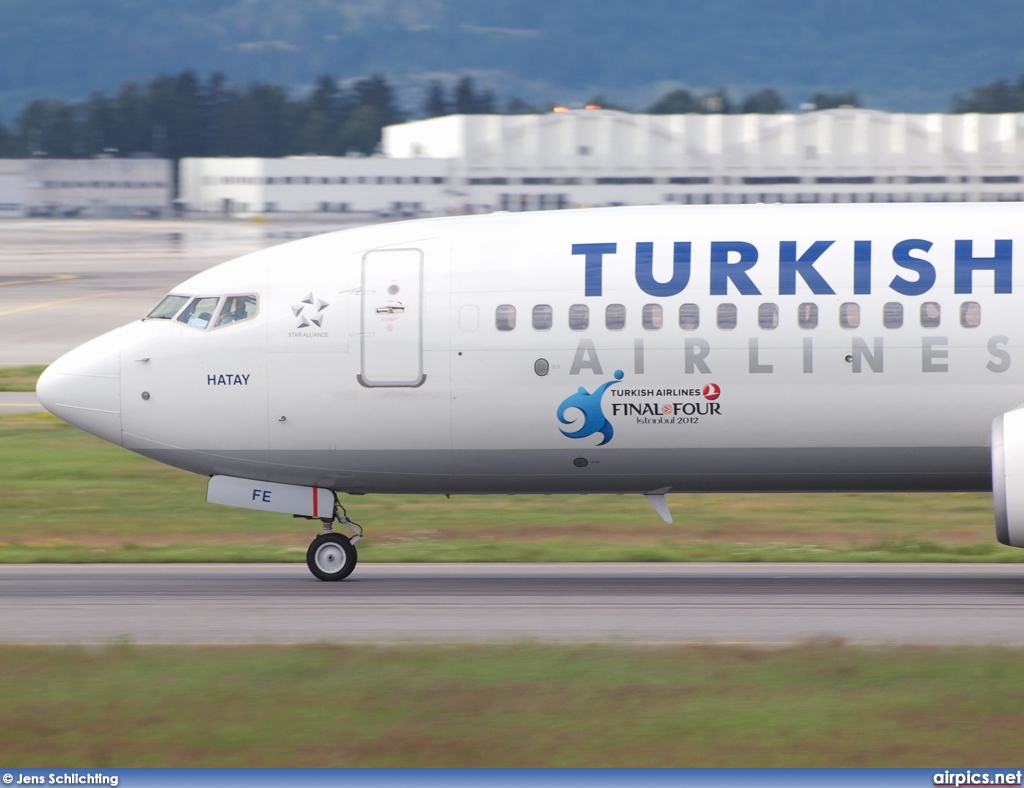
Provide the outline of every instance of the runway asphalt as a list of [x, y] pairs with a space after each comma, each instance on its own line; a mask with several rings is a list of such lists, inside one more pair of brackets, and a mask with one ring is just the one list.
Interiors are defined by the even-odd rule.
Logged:
[[100, 643], [127, 640], [140, 643], [253, 643], [594, 642], [633, 644], [734, 643], [778, 645], [819, 638], [866, 644], [985, 644], [1024, 645], [1024, 566], [733, 564], [360, 565], [349, 580], [337, 583], [316, 582], [303, 565], [64, 565], [0, 566], [0, 643]]

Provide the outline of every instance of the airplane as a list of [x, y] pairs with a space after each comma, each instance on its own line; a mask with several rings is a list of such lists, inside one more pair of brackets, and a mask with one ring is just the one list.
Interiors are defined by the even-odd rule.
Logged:
[[83, 344], [49, 366], [38, 381], [38, 398], [50, 412], [78, 428], [157, 461], [209, 477], [208, 502], [321, 520], [322, 529], [309, 546], [306, 565], [319, 580], [342, 580], [353, 571], [362, 530], [350, 520], [338, 494], [641, 494], [670, 523], [666, 493], [777, 491], [993, 491], [998, 542], [1024, 547], [1024, 318], [1013, 296], [1024, 288], [1013, 254], [1024, 246], [1022, 210], [1018, 204], [907, 204], [616, 207], [421, 219], [332, 232], [256, 252], [206, 270], [175, 287], [147, 316]]

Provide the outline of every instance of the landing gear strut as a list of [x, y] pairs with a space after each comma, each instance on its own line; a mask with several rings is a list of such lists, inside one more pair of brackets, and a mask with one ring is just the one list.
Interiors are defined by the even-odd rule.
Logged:
[[[314, 576], [323, 581], [337, 581], [347, 578], [353, 571], [357, 563], [357, 553], [355, 544], [363, 535], [362, 528], [348, 518], [347, 513], [335, 496], [335, 506], [331, 519], [322, 518], [323, 530], [312, 542], [307, 551], [306, 559], [308, 568]], [[354, 532], [355, 536], [347, 537], [333, 531], [334, 520], [347, 526]]]

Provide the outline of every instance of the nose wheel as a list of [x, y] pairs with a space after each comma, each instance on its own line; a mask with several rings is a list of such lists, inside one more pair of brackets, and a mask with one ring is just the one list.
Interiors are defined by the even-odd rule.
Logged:
[[307, 551], [307, 565], [314, 576], [323, 581], [334, 581], [341, 580], [349, 576], [356, 566], [357, 560], [357, 552], [355, 547], [346, 536], [331, 532], [318, 535], [312, 542]]
[[[323, 519], [324, 531], [314, 538], [307, 551], [306, 560], [310, 572], [321, 581], [336, 581], [346, 579], [355, 568], [358, 559], [355, 544], [362, 536], [362, 529], [348, 518], [344, 508], [336, 502], [333, 520]], [[350, 528], [356, 533], [351, 538], [333, 531], [334, 519]]]

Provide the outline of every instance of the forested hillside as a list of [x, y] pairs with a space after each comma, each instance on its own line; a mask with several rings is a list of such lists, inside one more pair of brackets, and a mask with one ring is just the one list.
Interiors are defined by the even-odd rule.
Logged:
[[309, 91], [318, 75], [330, 74], [346, 80], [382, 74], [395, 89], [397, 106], [416, 114], [429, 81], [470, 74], [500, 97], [518, 97], [528, 103], [583, 101], [597, 92], [625, 108], [641, 110], [673, 87], [687, 87], [698, 92], [726, 87], [736, 98], [770, 85], [792, 106], [816, 91], [856, 90], [864, 105], [890, 110], [935, 111], [948, 109], [953, 94], [1000, 77], [1024, 73], [1024, 50], [1018, 40], [1024, 25], [1024, 4], [1014, 0], [781, 0], [769, 3], [758, 0], [639, 0], [515, 0], [183, 0], [0, 0], [0, 106], [8, 123], [33, 98], [85, 99], [95, 90], [112, 93], [127, 81], [145, 83], [159, 74], [224, 72], [242, 88], [252, 81], [279, 84], [295, 96]]
[[[343, 85], [327, 74], [319, 77], [313, 90], [294, 97], [281, 85], [256, 82], [240, 88], [218, 72], [205, 81], [189, 70], [176, 75], [159, 75], [142, 86], [129, 81], [110, 97], [98, 91], [81, 103], [42, 98], [29, 102], [10, 129], [0, 122], [0, 159], [45, 156], [56, 158], [83, 158], [101, 154], [119, 156], [153, 155], [177, 160], [187, 156], [247, 156], [276, 157], [298, 154], [342, 155], [352, 153], [373, 154], [378, 148], [384, 127], [408, 119], [396, 104], [391, 84], [380, 74]], [[678, 87], [666, 93], [642, 111], [653, 114], [706, 113], [778, 113], [792, 110], [774, 88], [763, 88], [737, 102], [725, 89], [699, 93]], [[531, 113], [551, 111], [551, 105], [530, 105], [515, 97], [500, 104], [492, 90], [478, 88], [471, 77], [463, 75], [451, 87], [436, 79], [426, 89], [421, 111], [427, 118], [449, 114]], [[954, 112], [1024, 112], [1024, 78], [1012, 82], [1003, 79], [975, 87], [952, 101]], [[860, 105], [856, 90], [831, 93], [816, 90], [801, 107], [820, 109]]]

